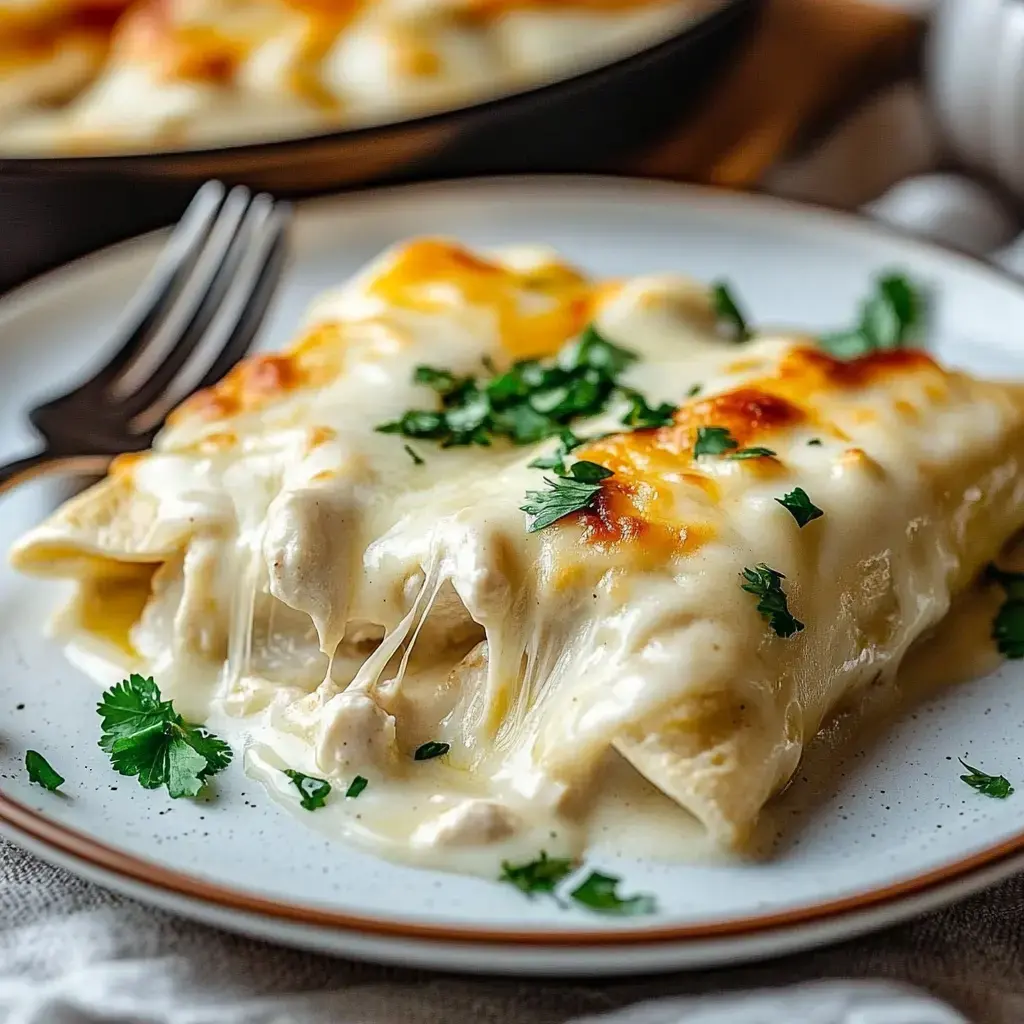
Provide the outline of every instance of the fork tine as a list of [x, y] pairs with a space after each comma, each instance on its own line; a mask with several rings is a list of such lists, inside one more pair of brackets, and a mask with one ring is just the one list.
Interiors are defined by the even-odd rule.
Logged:
[[143, 352], [112, 385], [110, 396], [125, 417], [134, 416], [154, 402], [180, 371], [206, 334], [238, 269], [254, 227], [264, 209], [272, 207], [272, 200], [265, 195], [251, 201], [248, 190], [237, 186], [228, 196], [189, 277], [182, 285], [175, 301]]
[[218, 181], [209, 181], [199, 189], [162, 250], [154, 267], [126, 310], [124, 323], [130, 326], [122, 346], [107, 363], [82, 385], [81, 389], [107, 385], [114, 380], [144, 347], [154, 328], [162, 320], [179, 286], [201, 249], [219, 210], [225, 193], [225, 187]]
[[172, 389], [173, 379], [167, 379], [167, 390], [148, 408], [138, 413], [130, 427], [144, 433], [155, 430], [173, 406], [195, 391], [208, 387], [220, 380], [249, 349], [263, 321], [280, 279], [286, 260], [290, 205], [281, 203], [275, 207], [267, 197], [256, 197], [267, 200], [259, 205], [263, 215], [253, 227], [242, 262], [224, 294], [220, 308], [214, 318], [203, 346], [218, 353], [200, 379]]

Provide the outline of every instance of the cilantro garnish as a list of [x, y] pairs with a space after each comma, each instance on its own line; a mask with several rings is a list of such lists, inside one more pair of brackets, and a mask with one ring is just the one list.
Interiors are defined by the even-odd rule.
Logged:
[[720, 325], [725, 328], [731, 339], [737, 342], [747, 341], [751, 336], [747, 324], [747, 320], [727, 283], [721, 281], [713, 284], [711, 288], [713, 305]]
[[835, 358], [850, 360], [876, 351], [900, 348], [919, 340], [927, 318], [927, 298], [924, 291], [901, 274], [886, 274], [875, 281], [874, 290], [861, 305], [859, 322], [851, 329], [823, 334], [819, 339], [819, 344]]
[[350, 784], [345, 794], [346, 798], [356, 798], [368, 787], [368, 780], [361, 775], [357, 775]]
[[672, 424], [677, 407], [667, 403], [662, 403], [656, 407], [651, 407], [641, 393], [631, 389], [619, 389], [630, 404], [630, 408], [622, 419], [622, 424], [635, 429], [656, 428]]
[[27, 750], [25, 758], [25, 764], [30, 781], [39, 785], [51, 792], [55, 792], [66, 781], [48, 762], [41, 754], [34, 750]]
[[598, 913], [626, 916], [634, 916], [656, 912], [656, 901], [652, 895], [636, 895], [629, 897], [620, 897], [617, 892], [621, 879], [592, 870], [588, 877], [569, 894], [572, 899]]
[[434, 759], [446, 755], [450, 749], [450, 744], [445, 742], [433, 741], [428, 741], [417, 748], [414, 754], [414, 760], [419, 761]]
[[410, 457], [415, 465], [420, 466], [425, 464], [425, 460], [415, 452], [415, 450], [409, 445], [407, 444], [403, 446], [405, 451]]
[[754, 446], [756, 447], [745, 448], [729, 453], [725, 458], [736, 460], [742, 460], [765, 457], [774, 457], [777, 453], [769, 448]]
[[782, 497], [773, 499], [790, 512], [801, 529], [810, 522], [824, 515], [823, 510], [817, 507], [802, 488], [797, 487]]
[[501, 436], [518, 445], [531, 444], [559, 434], [576, 418], [594, 416], [604, 411], [617, 389], [617, 377], [638, 357], [606, 340], [591, 324], [574, 343], [563, 348], [556, 359], [543, 362], [536, 360], [518, 361], [503, 373], [493, 373], [489, 379], [456, 375], [444, 369], [420, 365], [414, 372], [413, 381], [433, 389], [440, 401], [441, 409], [406, 411], [399, 419], [377, 426], [377, 431], [439, 442], [442, 447], [489, 444]]
[[601, 481], [613, 475], [612, 471], [595, 463], [587, 461], [578, 461], [556, 479], [544, 478], [549, 491], [526, 491], [526, 504], [519, 508], [531, 517], [526, 532], [537, 532], [568, 515], [591, 507], [601, 489]]
[[960, 775], [961, 780], [973, 788], [986, 795], [995, 798], [1004, 799], [1014, 792], [1014, 788], [1005, 777], [989, 775], [968, 764], [958, 757], [959, 762], [970, 774]]
[[1024, 573], [1004, 571], [991, 564], [986, 571], [987, 576], [1002, 586], [1006, 595], [1006, 599], [997, 613], [993, 622], [992, 637], [996, 642], [998, 651], [1011, 660], [1024, 658]]
[[695, 458], [705, 455], [719, 455], [739, 447], [738, 443], [731, 435], [730, 431], [726, 428], [714, 426], [699, 426], [693, 452]]
[[113, 767], [122, 775], [137, 776], [142, 787], [151, 789], [166, 785], [171, 797], [196, 796], [209, 777], [227, 767], [233, 757], [230, 747], [203, 727], [188, 723], [174, 711], [172, 701], [162, 701], [160, 692], [153, 679], [134, 674], [104, 693], [97, 710], [103, 720], [100, 747], [110, 755]]
[[502, 861], [502, 873], [498, 880], [502, 882], [508, 882], [530, 897], [537, 893], [553, 893], [557, 885], [576, 869], [574, 862], [569, 859], [549, 858], [545, 851], [541, 851], [539, 859], [515, 866], [507, 861]]
[[804, 625], [790, 613], [786, 596], [780, 583], [786, 576], [760, 562], [754, 569], [744, 568], [741, 577], [746, 581], [741, 585], [742, 589], [759, 597], [757, 610], [767, 621], [778, 637], [787, 638], [804, 629]]

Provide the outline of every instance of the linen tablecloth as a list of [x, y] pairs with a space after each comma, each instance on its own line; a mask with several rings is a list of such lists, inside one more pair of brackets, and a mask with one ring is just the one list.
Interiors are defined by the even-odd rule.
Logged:
[[[0, 1019], [6, 1024], [407, 1024], [557, 1024], [655, 999], [741, 991], [838, 977], [912, 984], [946, 1001], [957, 1013], [873, 985], [834, 997], [816, 991], [778, 996], [802, 1000], [803, 1006], [758, 997], [754, 1008], [730, 1005], [714, 1016], [697, 1016], [699, 1007], [637, 1010], [629, 1024], [963, 1024], [1022, 1024], [1024, 1015], [1024, 878], [1016, 878], [994, 890], [917, 921], [845, 944], [746, 967], [605, 982], [474, 978], [360, 964], [252, 941], [174, 917], [108, 892], [4, 844], [0, 845]], [[862, 1004], [854, 1015], [831, 1012], [845, 999]]]

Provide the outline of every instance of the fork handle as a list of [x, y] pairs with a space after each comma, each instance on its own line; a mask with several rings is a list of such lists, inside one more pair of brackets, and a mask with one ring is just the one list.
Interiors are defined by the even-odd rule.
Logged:
[[96, 475], [104, 473], [112, 462], [112, 456], [102, 455], [60, 455], [48, 450], [44, 450], [0, 466], [0, 496], [24, 482], [39, 476], [61, 473], [80, 475]]

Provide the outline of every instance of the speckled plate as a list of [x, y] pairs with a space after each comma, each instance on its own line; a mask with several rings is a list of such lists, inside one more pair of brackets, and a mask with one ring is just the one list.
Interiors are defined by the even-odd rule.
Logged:
[[[524, 898], [509, 886], [391, 865], [326, 839], [274, 803], [236, 765], [218, 779], [213, 799], [173, 801], [114, 774], [98, 747], [97, 691], [42, 634], [43, 621], [60, 595], [49, 585], [19, 579], [4, 567], [0, 572], [0, 829], [18, 843], [87, 877], [173, 910], [251, 934], [354, 956], [467, 970], [599, 974], [710, 965], [765, 956], [843, 938], [940, 904], [1004, 877], [1024, 862], [1024, 668], [1011, 662], [981, 680], [946, 688], [907, 709], [869, 741], [863, 733], [811, 751], [799, 778], [769, 813], [780, 839], [768, 860], [682, 866], [622, 859], [611, 849], [594, 854], [601, 868], [623, 875], [629, 890], [656, 893], [660, 911], [652, 917], [615, 920]], [[1024, 287], [978, 262], [884, 232], [867, 222], [769, 200], [646, 183], [595, 179], [518, 179], [424, 186], [311, 202], [298, 210], [295, 259], [263, 343], [282, 345], [309, 299], [399, 237], [440, 232], [482, 245], [545, 240], [594, 272], [620, 275], [675, 267], [705, 278], [728, 275], [759, 321], [830, 328], [847, 320], [871, 275], [882, 267], [906, 266], [936, 289], [935, 343], [941, 357], [986, 374], [1024, 376]], [[121, 245], [49, 276], [0, 301], [0, 456], [21, 452], [32, 443], [23, 413], [31, 398], [60, 388], [100, 355], [113, 320], [160, 247], [159, 236]], [[63, 496], [57, 484], [39, 482], [3, 498], [0, 543], [5, 547]], [[985, 798], [958, 781], [958, 755], [1021, 784], [1021, 792], [1001, 801]], [[41, 749], [68, 779], [62, 796], [29, 784], [21, 765], [27, 748]]]

